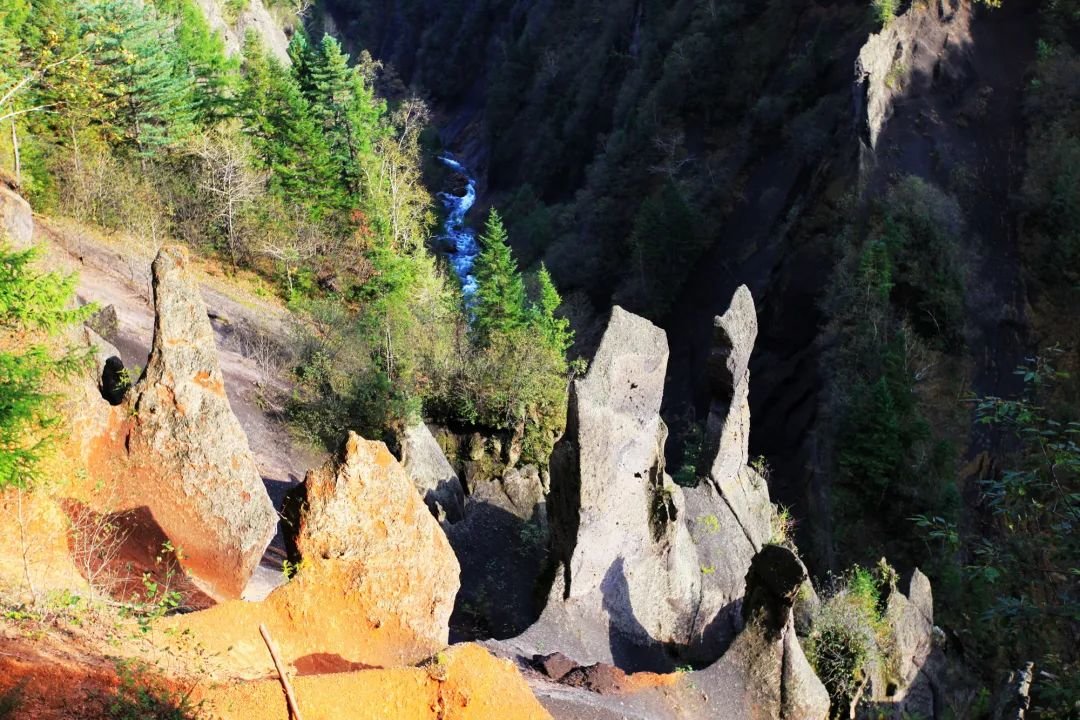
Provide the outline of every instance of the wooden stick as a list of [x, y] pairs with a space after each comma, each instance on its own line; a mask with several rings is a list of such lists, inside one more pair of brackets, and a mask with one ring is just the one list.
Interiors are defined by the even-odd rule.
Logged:
[[272, 639], [268, 629], [264, 624], [260, 624], [259, 629], [261, 635], [269, 651], [285, 693], [290, 714], [293, 720], [301, 720], [301, 716], [299, 710], [296, 698], [275, 644]]

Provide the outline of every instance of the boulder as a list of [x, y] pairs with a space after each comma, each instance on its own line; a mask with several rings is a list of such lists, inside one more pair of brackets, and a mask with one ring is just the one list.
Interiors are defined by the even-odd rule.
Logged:
[[30, 205], [4, 178], [0, 176], [0, 241], [5, 239], [17, 249], [24, 249], [31, 246], [33, 238], [33, 213]]
[[457, 474], [425, 423], [421, 421], [406, 428], [399, 438], [402, 465], [434, 516], [454, 524], [462, 519], [464, 492]]
[[892, 637], [892, 645], [889, 661], [872, 672], [859, 708], [858, 716], [900, 720], [905, 717], [936, 717], [945, 705], [939, 696], [940, 679], [945, 670], [945, 657], [937, 642], [933, 619], [932, 590], [928, 578], [916, 568], [909, 581], [906, 595], [896, 586], [895, 579], [885, 591], [887, 595], [884, 616]]
[[537, 589], [546, 566], [550, 538], [544, 484], [536, 466], [509, 469], [501, 478], [473, 477], [462, 522], [443, 526], [461, 565], [462, 589], [458, 594], [451, 625], [455, 638], [469, 639], [506, 638], [519, 634], [537, 619], [541, 609], [537, 605]]
[[720, 660], [704, 670], [692, 674], [691, 683], [702, 690], [700, 699], [695, 698], [694, 717], [711, 717], [792, 720], [826, 720], [830, 707], [828, 692], [815, 674], [803, 652], [794, 628], [793, 608], [797, 595], [807, 578], [803, 564], [791, 550], [777, 545], [766, 545], [752, 560], [746, 579], [746, 597], [743, 607], [746, 625]]
[[110, 304], [100, 309], [86, 321], [85, 325], [110, 343], [114, 344], [118, 341], [119, 335], [119, 322], [116, 307]]
[[378, 625], [395, 623], [414, 636], [411, 645], [432, 652], [447, 644], [449, 619], [459, 585], [460, 566], [441, 527], [425, 506], [406, 473], [382, 442], [369, 442], [351, 432], [338, 455], [320, 469], [309, 472], [301, 488], [302, 498], [294, 543], [303, 564], [334, 560], [343, 563], [344, 580], [370, 622]]
[[228, 403], [213, 334], [185, 248], [164, 247], [153, 262], [153, 289], [156, 312], [152, 348], [144, 375], [109, 416], [107, 432], [93, 443], [89, 461], [91, 472], [116, 483], [127, 506], [146, 509], [171, 543], [180, 550], [184, 569], [203, 584], [209, 593], [220, 599], [239, 596], [275, 532], [277, 518], [242, 429]]

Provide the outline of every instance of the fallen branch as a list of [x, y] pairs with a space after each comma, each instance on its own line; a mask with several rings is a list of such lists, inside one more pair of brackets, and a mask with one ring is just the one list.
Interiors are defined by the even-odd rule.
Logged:
[[268, 629], [264, 624], [260, 624], [259, 629], [261, 635], [269, 651], [285, 693], [287, 702], [291, 717], [295, 720], [302, 720], [299, 710], [296, 698], [275, 644], [272, 639]]

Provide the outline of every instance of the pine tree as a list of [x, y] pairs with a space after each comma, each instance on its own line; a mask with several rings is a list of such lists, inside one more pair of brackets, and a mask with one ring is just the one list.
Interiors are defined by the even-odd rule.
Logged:
[[319, 124], [329, 148], [332, 162], [339, 170], [339, 179], [342, 186], [352, 193], [357, 193], [360, 173], [358, 144], [355, 140], [351, 115], [354, 108], [354, 75], [348, 64], [349, 56], [343, 52], [339, 43], [329, 35], [325, 35], [317, 51], [310, 54], [313, 61], [309, 64], [310, 78], [306, 81], [301, 81], [301, 87], [307, 87], [314, 117]]
[[107, 111], [107, 136], [114, 145], [131, 148], [143, 159], [155, 156], [162, 150], [177, 144], [193, 131], [193, 79], [189, 73], [177, 67], [175, 59], [179, 56], [173, 31], [159, 16], [154, 7], [131, 0], [98, 0], [87, 5], [82, 12], [83, 36], [94, 49], [95, 62], [104, 79], [102, 85]]
[[161, 15], [170, 19], [174, 27], [177, 51], [177, 72], [190, 74], [194, 81], [192, 92], [193, 107], [197, 121], [204, 126], [230, 116], [239, 79], [237, 62], [226, 56], [224, 42], [219, 33], [211, 30], [202, 11], [193, 0], [153, 0]]
[[542, 263], [536, 277], [538, 294], [538, 301], [532, 308], [533, 320], [548, 347], [563, 357], [573, 342], [573, 332], [570, 328], [568, 319], [558, 317], [556, 313], [562, 302], [561, 298], [545, 265]]
[[335, 182], [336, 175], [325, 139], [295, 78], [274, 58], [269, 55], [255, 36], [249, 36], [244, 47], [244, 78], [238, 104], [245, 131], [250, 136], [265, 168], [272, 172], [272, 187], [283, 196], [317, 207], [341, 205]]
[[80, 366], [81, 356], [70, 353], [55, 356], [42, 346], [32, 343], [37, 331], [52, 333], [75, 322], [84, 320], [91, 308], [68, 309], [74, 290], [74, 278], [36, 272], [32, 267], [38, 251], [13, 251], [0, 242], [0, 332], [18, 338], [18, 351], [0, 351], [0, 489], [13, 485], [22, 486], [31, 480], [48, 436], [48, 428], [53, 424], [52, 397], [43, 388], [48, 377], [69, 373]]
[[484, 233], [480, 236], [481, 252], [474, 267], [477, 287], [473, 309], [474, 314], [473, 327], [481, 342], [488, 342], [493, 335], [509, 333], [524, 326], [526, 319], [525, 291], [523, 282], [508, 244], [508, 237], [497, 211], [492, 209], [487, 220]]

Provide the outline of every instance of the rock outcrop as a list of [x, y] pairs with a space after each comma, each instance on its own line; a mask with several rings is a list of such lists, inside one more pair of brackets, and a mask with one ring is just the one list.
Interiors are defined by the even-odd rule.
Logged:
[[697, 487], [685, 491], [688, 524], [698, 553], [698, 563], [702, 573], [701, 590], [691, 641], [690, 657], [697, 662], [709, 662], [721, 654], [742, 626], [738, 600], [744, 595], [746, 571], [756, 553], [771, 539], [773, 511], [766, 481], [747, 464], [749, 456], [749, 360], [757, 334], [756, 308], [749, 290], [742, 286], [736, 290], [728, 310], [714, 321], [714, 342], [709, 361], [710, 385], [713, 397], [706, 428], [705, 456], [713, 458], [705, 478]]
[[767, 544], [753, 559], [746, 577], [746, 597], [742, 610], [746, 626], [720, 660], [708, 668], [692, 675], [692, 684], [707, 689], [703, 693], [693, 717], [723, 717], [732, 719], [825, 720], [829, 715], [830, 700], [826, 689], [816, 676], [802, 650], [795, 632], [792, 608], [800, 589], [807, 578], [802, 562], [787, 548]]
[[659, 415], [666, 373], [667, 345], [663, 330], [616, 307], [588, 374], [572, 387], [567, 432], [552, 457], [549, 508], [557, 573], [541, 620], [509, 645], [524, 655], [532, 646], [558, 649], [582, 664], [609, 663], [626, 670], [670, 670], [679, 662], [709, 663], [719, 658], [741, 628], [740, 602], [750, 561], [770, 538], [773, 513], [765, 480], [747, 466], [749, 427], [749, 359], [757, 331], [755, 307], [746, 287], [738, 289], [728, 311], [716, 320], [716, 340], [710, 368], [715, 397], [707, 429], [708, 464], [704, 479], [694, 488], [680, 488], [663, 472], [666, 429]]
[[0, 240], [7, 239], [16, 249], [24, 249], [32, 245], [33, 235], [33, 212], [29, 204], [4, 177], [0, 176]]
[[265, 489], [243, 431], [226, 398], [214, 337], [196, 281], [188, 268], [187, 250], [166, 246], [153, 263], [153, 288], [156, 313], [152, 349], [144, 374], [109, 417], [107, 431], [91, 443], [89, 463], [92, 475], [116, 483], [121, 499], [128, 507], [144, 507], [175, 547], [180, 548], [183, 567], [218, 598], [239, 597], [275, 531], [277, 515]]
[[878, 33], [871, 36], [861, 50], [855, 66], [854, 100], [859, 137], [865, 147], [874, 150], [885, 125], [893, 114], [898, 100], [912, 96], [915, 82], [921, 87], [934, 82], [951, 80], [946, 75], [957, 72], [957, 63], [943, 62], [945, 54], [962, 50], [970, 41], [968, 26], [970, 4], [956, 0], [936, 0], [928, 3], [915, 3], [905, 12], [894, 19]]
[[356, 600], [369, 622], [378, 625], [396, 623], [415, 637], [408, 643], [425, 656], [447, 645], [449, 620], [459, 585], [460, 566], [439, 523], [431, 516], [404, 470], [382, 442], [369, 442], [350, 432], [338, 458], [332, 459], [323, 468], [309, 472], [299, 491], [302, 497], [294, 544], [302, 564], [336, 561], [348, 593]]
[[226, 19], [226, 7], [229, 3], [224, 0], [196, 0], [212, 31], [219, 33], [224, 42], [226, 52], [230, 55], [236, 55], [241, 52], [246, 35], [250, 32], [254, 33], [277, 60], [287, 65], [291, 62], [288, 53], [288, 39], [283, 31], [262, 0], [246, 0], [241, 11], [230, 24]]
[[566, 653], [582, 664], [602, 662], [626, 669], [664, 669], [663, 645], [686, 641], [700, 587], [700, 572], [692, 540], [683, 519], [682, 491], [664, 474], [664, 444], [668, 432], [659, 415], [668, 353], [664, 332], [647, 321], [616, 307], [587, 375], [572, 386], [566, 435], [556, 448], [551, 464], [552, 486], [549, 500], [558, 572], [541, 619], [515, 642], [522, 648], [543, 645]]
[[892, 647], [888, 663], [873, 672], [859, 706], [858, 717], [876, 718], [937, 717], [944, 711], [944, 704], [940, 696], [940, 675], [944, 672], [945, 661], [943, 653], [935, 641], [937, 632], [933, 622], [933, 600], [930, 580], [916, 568], [909, 581], [906, 593], [901, 592], [894, 584], [884, 590], [887, 595], [884, 616], [892, 638]]
[[449, 523], [457, 523], [463, 516], [464, 490], [456, 472], [425, 423], [419, 422], [406, 428], [399, 437], [402, 465], [434, 516]]

